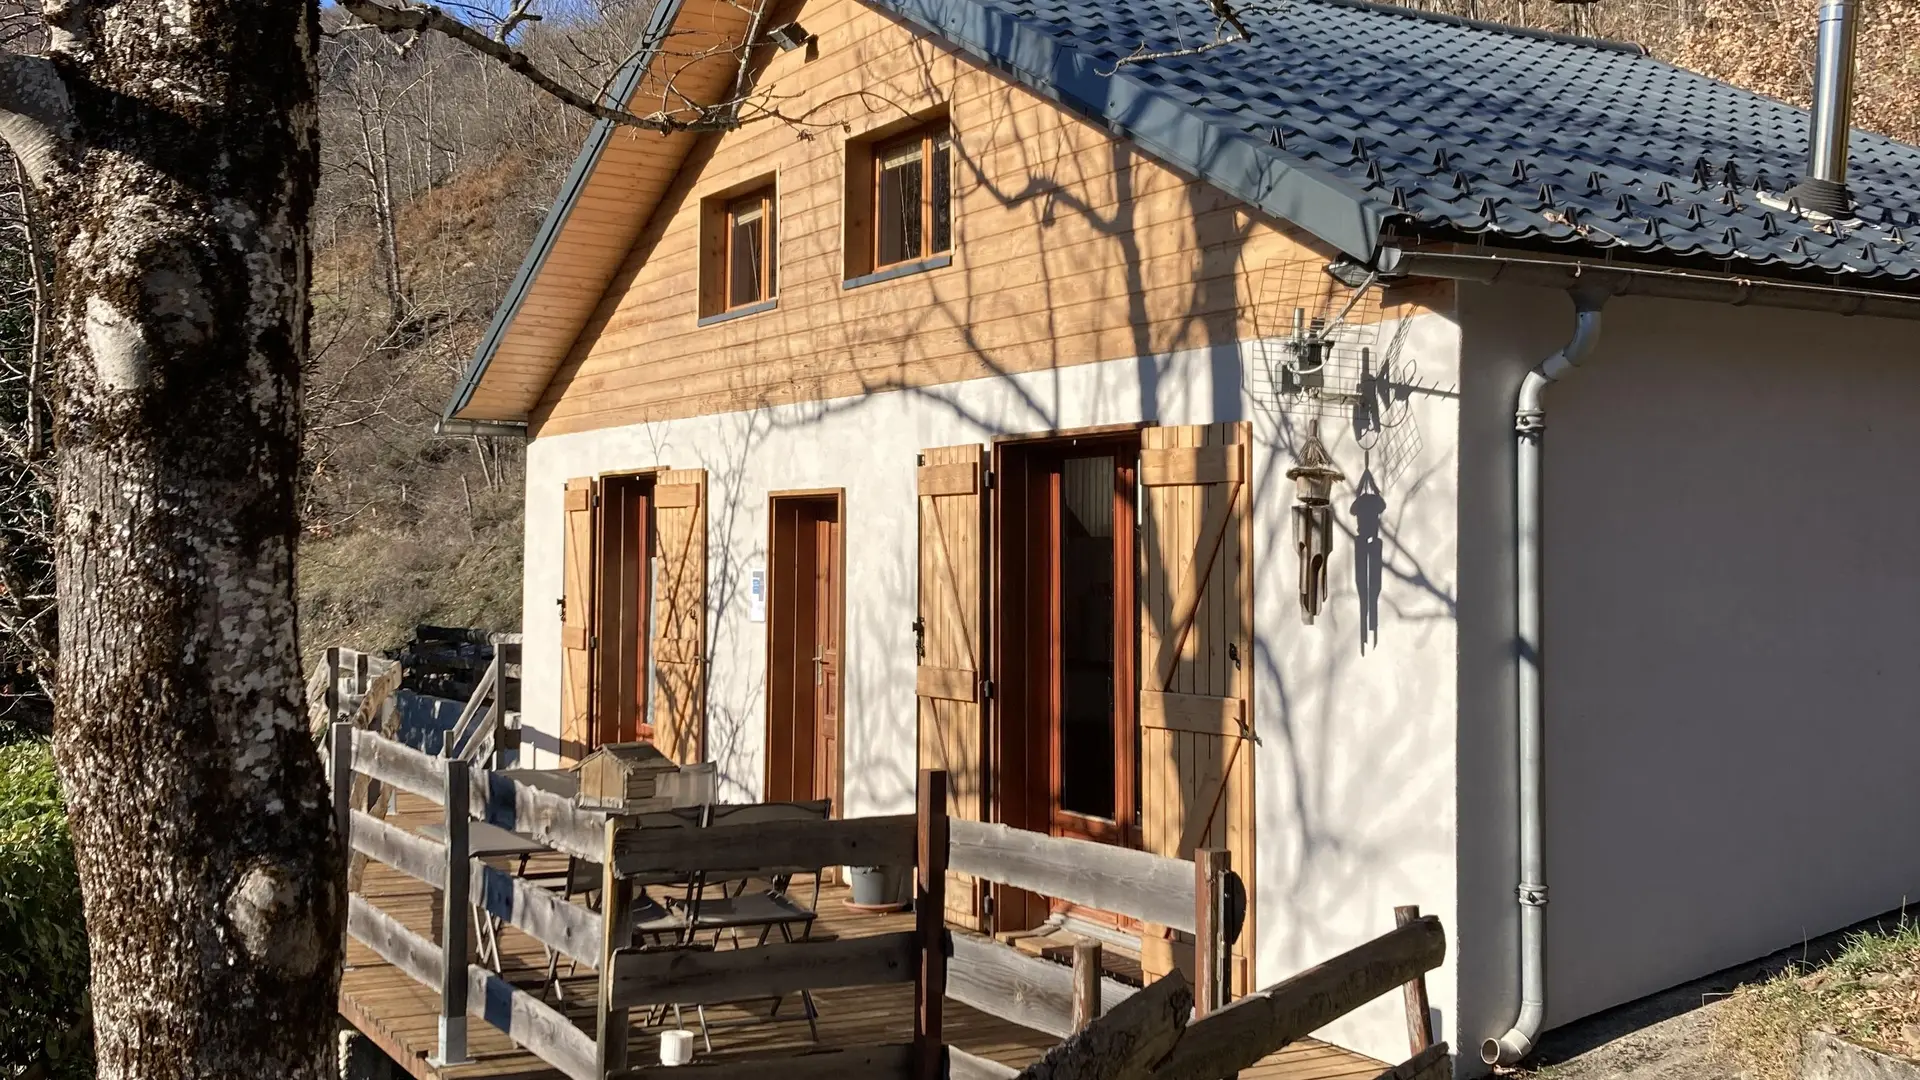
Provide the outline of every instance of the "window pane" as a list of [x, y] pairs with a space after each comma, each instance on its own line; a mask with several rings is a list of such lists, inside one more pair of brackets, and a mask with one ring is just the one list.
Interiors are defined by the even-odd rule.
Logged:
[[929, 252], [934, 253], [949, 251], [952, 247], [951, 222], [950, 141], [945, 135], [933, 139], [930, 172], [931, 234]]
[[1114, 458], [1105, 456], [1069, 459], [1063, 463], [1060, 478], [1060, 616], [1060, 809], [1109, 821], [1115, 817], [1116, 746], [1114, 739], [1115, 651]]
[[731, 214], [729, 266], [728, 303], [729, 308], [756, 302], [761, 299], [761, 276], [764, 230], [759, 196], [733, 205]]
[[907, 146], [881, 152], [877, 164], [879, 169], [878, 204], [876, 210], [877, 264], [885, 265], [918, 258], [922, 253], [922, 150], [918, 141]]

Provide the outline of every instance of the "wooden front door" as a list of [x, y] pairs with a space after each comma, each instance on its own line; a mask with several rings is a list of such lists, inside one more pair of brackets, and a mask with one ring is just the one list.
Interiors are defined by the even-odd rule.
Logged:
[[839, 750], [841, 643], [844, 614], [841, 501], [837, 495], [776, 495], [772, 498], [767, 601], [768, 671], [768, 801], [840, 800]]

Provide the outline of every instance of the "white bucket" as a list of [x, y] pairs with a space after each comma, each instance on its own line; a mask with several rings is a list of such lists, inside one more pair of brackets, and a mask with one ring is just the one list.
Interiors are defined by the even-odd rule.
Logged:
[[660, 1033], [660, 1063], [664, 1066], [680, 1066], [689, 1064], [693, 1056], [694, 1031], [686, 1029], [669, 1029]]

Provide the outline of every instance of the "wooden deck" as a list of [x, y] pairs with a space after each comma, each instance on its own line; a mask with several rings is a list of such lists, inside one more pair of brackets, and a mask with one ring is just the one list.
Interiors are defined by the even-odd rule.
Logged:
[[[469, 1019], [470, 1064], [437, 1069], [428, 1059], [436, 1045], [439, 994], [382, 960], [364, 945], [350, 939], [340, 994], [340, 1013], [417, 1080], [514, 1077], [565, 1080], [562, 1075], [510, 1041], [505, 1034], [479, 1018]], [[913, 987], [902, 985], [817, 992], [821, 1046], [911, 1042]], [[813, 1045], [796, 999], [787, 1000], [776, 1023], [767, 1020], [765, 1005], [708, 1009], [715, 1054], [796, 1051]], [[945, 1009], [945, 1040], [977, 1055], [1019, 1068], [1037, 1059], [1055, 1039], [949, 1000]], [[1248, 1080], [1370, 1080], [1387, 1068], [1384, 1063], [1310, 1039], [1280, 1050], [1241, 1075]], [[361, 892], [378, 907], [424, 936], [431, 932], [434, 897], [427, 885], [383, 864], [369, 862]], [[857, 914], [846, 907], [844, 886], [824, 886], [814, 936], [852, 937], [913, 928], [912, 916]], [[530, 991], [539, 985], [546, 965], [539, 944], [510, 926], [500, 934], [505, 977]], [[594, 976], [584, 967], [577, 977], [563, 980], [563, 1011], [581, 1028], [591, 1030]], [[393, 822], [412, 829], [438, 818], [438, 808], [405, 794]], [[635, 1065], [654, 1060], [657, 1030], [642, 1026], [644, 1010], [637, 1010], [632, 1045]], [[543, 868], [560, 869], [565, 861], [555, 855]], [[698, 1027], [690, 1009], [684, 1018], [690, 1027]]]

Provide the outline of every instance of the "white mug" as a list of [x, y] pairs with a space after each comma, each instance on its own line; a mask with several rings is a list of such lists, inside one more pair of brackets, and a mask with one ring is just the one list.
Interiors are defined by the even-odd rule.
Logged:
[[694, 1032], [687, 1029], [671, 1029], [660, 1032], [660, 1063], [664, 1066], [682, 1066], [690, 1063], [693, 1056], [693, 1046]]

